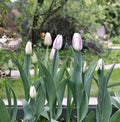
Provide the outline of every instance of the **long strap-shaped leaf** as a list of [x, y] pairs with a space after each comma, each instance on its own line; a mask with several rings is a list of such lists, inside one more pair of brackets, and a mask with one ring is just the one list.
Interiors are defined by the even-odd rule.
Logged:
[[84, 122], [93, 122], [94, 120], [94, 112], [93, 111], [91, 112], [87, 115], [83, 121]]
[[58, 72], [57, 70], [57, 72], [54, 79], [55, 79], [56, 88], [60, 83], [60, 82], [62, 79], [64, 75], [67, 68], [68, 59], [65, 60], [65, 61], [59, 70]]
[[67, 79], [66, 79], [62, 81], [59, 85], [56, 92], [58, 105], [57, 108], [56, 112], [55, 119], [58, 119], [60, 116], [62, 112], [62, 103], [65, 91], [67, 81], [69, 80]]
[[91, 84], [93, 76], [94, 71], [96, 67], [96, 63], [94, 62], [92, 62], [92, 63], [88, 68], [84, 75], [84, 84], [86, 92], [87, 92], [88, 98], [89, 99], [90, 94]]
[[38, 90], [37, 93], [38, 91], [38, 95], [36, 96], [38, 96], [36, 100], [36, 105], [37, 107], [35, 115], [36, 117], [36, 122], [38, 120], [41, 114], [41, 113], [43, 110], [45, 103], [45, 99], [46, 95], [44, 86], [43, 81], [41, 81], [41, 85]]
[[5, 105], [1, 98], [0, 99], [0, 122], [10, 122], [10, 117], [7, 110]]
[[33, 118], [34, 120], [32, 110], [30, 106], [26, 100], [23, 100], [22, 103], [23, 103], [24, 117], [24, 121], [27, 122], [32, 122]]
[[49, 47], [47, 45], [46, 52], [44, 60], [44, 64], [47, 68], [48, 66], [48, 62], [49, 50], [48, 52]]
[[[12, 88], [5, 80], [6, 93], [9, 107], [9, 111], [11, 120], [11, 122], [14, 122], [16, 120], [17, 110], [17, 101], [16, 96], [13, 89]], [[12, 110], [11, 99], [11, 91], [12, 92], [14, 103], [13, 108]]]
[[115, 63], [109, 70], [106, 75], [105, 78], [106, 82], [108, 83], [109, 80], [111, 75], [115, 65]]
[[75, 105], [77, 110], [77, 122], [81, 122], [82, 116], [80, 116], [80, 110], [82, 103], [83, 98], [84, 100], [83, 96], [84, 98], [83, 92], [84, 88], [83, 87], [82, 72], [82, 57], [81, 52], [77, 52], [72, 49], [73, 54], [74, 58], [74, 69], [73, 80], [71, 80], [72, 82], [71, 83], [71, 87], [73, 95], [74, 101], [75, 101]]
[[81, 91], [83, 92], [82, 101], [80, 109], [80, 122], [82, 122], [85, 117], [86, 117], [88, 110], [88, 103], [89, 105], [88, 97], [85, 90]]
[[[102, 70], [99, 71], [99, 83], [98, 98], [98, 103], [96, 112], [96, 116], [97, 122], [109, 122], [112, 110], [111, 99], [110, 100], [110, 95], [107, 89], [107, 87], [108, 81], [110, 76], [109, 72], [105, 77], [104, 74], [104, 67], [103, 65]], [[108, 79], [106, 79], [107, 77]]]
[[120, 110], [119, 110], [115, 112], [112, 116], [110, 120], [110, 122], [119, 122], [120, 120]]
[[18, 67], [22, 81], [24, 89], [25, 97], [25, 98], [28, 102], [29, 98], [29, 91], [30, 85], [26, 75], [22, 67], [18, 61], [18, 60], [14, 58], [14, 60], [13, 60], [17, 67]]
[[111, 98], [111, 102], [116, 108], [120, 109], [120, 102], [115, 99], [116, 98]]
[[54, 80], [51, 74], [50, 73], [43, 64], [39, 61], [39, 64], [42, 69], [42, 70], [44, 74], [44, 79], [47, 93], [49, 108], [50, 106], [50, 118], [54, 117], [53, 116], [53, 110], [55, 106], [56, 96], [56, 90]]
[[80, 52], [74, 52], [73, 50], [74, 60], [74, 74], [73, 78], [74, 76], [73, 87], [72, 85], [73, 89], [72, 87], [73, 93], [73, 95], [76, 106], [76, 109], [80, 109], [81, 104], [82, 100], [82, 92], [83, 88], [82, 75], [82, 57]]
[[55, 52], [54, 58], [52, 62], [51, 73], [53, 76], [54, 78], [56, 75], [56, 74], [58, 71], [59, 58], [59, 53], [56, 49]]
[[10, 89], [12, 93], [14, 102], [13, 109], [11, 122], [15, 122], [17, 113], [17, 101], [16, 96], [13, 89], [9, 86]]

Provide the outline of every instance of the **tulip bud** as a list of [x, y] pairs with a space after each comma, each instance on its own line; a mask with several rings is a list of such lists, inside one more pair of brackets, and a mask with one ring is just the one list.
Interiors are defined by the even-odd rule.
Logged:
[[33, 86], [31, 86], [30, 89], [30, 96], [33, 100], [35, 98], [37, 94], [36, 91], [35, 87]]
[[38, 62], [36, 54], [34, 52], [32, 58], [32, 63], [35, 64], [37, 64], [37, 60]]
[[83, 72], [86, 72], [87, 68], [87, 62], [85, 60], [83, 67]]
[[29, 41], [28, 41], [25, 48], [25, 54], [27, 55], [31, 55], [32, 53], [32, 43]]
[[48, 32], [46, 32], [44, 40], [44, 45], [49, 46], [51, 46], [52, 42], [52, 38], [50, 33]]
[[74, 33], [72, 40], [72, 45], [74, 49], [74, 50], [78, 51], [82, 50], [83, 46], [82, 44], [82, 40], [80, 34], [78, 33]]
[[13, 68], [13, 63], [11, 59], [9, 59], [8, 64], [8, 68], [11, 69]]
[[100, 70], [99, 69], [101, 70], [103, 65], [104, 65], [104, 63], [101, 57], [98, 61], [97, 65], [96, 70]]
[[50, 60], [53, 60], [54, 58], [55, 53], [55, 49], [53, 47], [50, 53]]
[[62, 48], [63, 39], [62, 35], [59, 34], [59, 36], [58, 34], [54, 41], [53, 46], [54, 49], [59, 50]]

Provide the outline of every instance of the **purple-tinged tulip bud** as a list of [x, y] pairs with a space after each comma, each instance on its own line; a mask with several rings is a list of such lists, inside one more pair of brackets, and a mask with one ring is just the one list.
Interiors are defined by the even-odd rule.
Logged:
[[25, 48], [25, 54], [27, 55], [31, 55], [32, 53], [32, 43], [29, 41], [28, 41]]
[[52, 38], [50, 33], [48, 32], [46, 32], [44, 40], [44, 45], [49, 46], [51, 46], [52, 42]]
[[63, 40], [63, 39], [62, 35], [58, 34], [54, 41], [53, 46], [54, 49], [59, 50], [62, 48]]
[[72, 45], [74, 49], [74, 50], [78, 51], [82, 50], [83, 46], [82, 44], [82, 40], [80, 34], [78, 33], [74, 33], [72, 40]]
[[50, 60], [53, 60], [54, 58], [55, 53], [55, 49], [53, 47], [50, 53]]
[[34, 99], [35, 98], [37, 94], [36, 91], [35, 86], [31, 86], [30, 89], [30, 98]]

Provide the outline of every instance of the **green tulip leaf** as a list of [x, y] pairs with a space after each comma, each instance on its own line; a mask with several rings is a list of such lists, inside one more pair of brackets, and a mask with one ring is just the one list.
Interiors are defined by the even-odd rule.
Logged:
[[116, 108], [120, 109], [120, 101], [116, 100], [115, 98], [111, 98], [111, 102]]
[[14, 58], [14, 63], [15, 63], [19, 70], [22, 81], [24, 89], [25, 97], [25, 98], [28, 102], [29, 98], [29, 87], [30, 85], [27, 77], [22, 67], [16, 58], [15, 60]]
[[62, 112], [62, 102], [59, 96], [57, 96], [57, 99], [58, 105], [56, 109], [56, 114], [54, 118], [57, 120], [60, 116]]
[[27, 121], [32, 121], [33, 117], [32, 110], [30, 106], [27, 101], [23, 100], [22, 102], [23, 104], [24, 116], [24, 120]]
[[52, 118], [51, 122], [60, 122], [58, 121], [57, 121], [53, 119]]
[[85, 117], [87, 115], [88, 109], [88, 103], [89, 105], [88, 97], [85, 91], [84, 89], [82, 97], [82, 101], [80, 109], [80, 120], [82, 121]]
[[42, 112], [41, 111], [41, 116], [42, 116], [47, 119], [50, 120], [49, 114], [48, 113], [50, 110], [49, 106], [44, 106], [44, 108]]
[[110, 120], [110, 122], [120, 122], [120, 110], [119, 110], [115, 112], [112, 116]]
[[69, 80], [67, 79], [65, 79], [62, 81], [61, 82], [57, 88], [57, 92], [56, 90], [57, 94], [58, 97], [59, 95], [61, 102], [63, 99], [64, 95], [67, 81]]
[[[12, 88], [9, 83], [5, 81], [6, 94], [8, 102], [8, 109], [11, 116], [10, 115], [11, 121], [12, 122], [14, 122], [16, 120], [17, 110], [17, 101], [16, 96], [13, 89]], [[14, 105], [13, 106], [13, 110], [11, 107], [11, 93], [12, 93]]]
[[11, 91], [13, 95], [14, 105], [12, 106], [14, 106], [12, 115], [11, 122], [15, 122], [17, 113], [17, 99], [13, 89], [9, 86]]
[[42, 70], [44, 74], [44, 79], [47, 92], [48, 102], [50, 106], [51, 111], [53, 108], [56, 97], [56, 93], [54, 80], [51, 74], [50, 73], [43, 64], [39, 61], [39, 63], [41, 66]]
[[64, 75], [65, 71], [67, 67], [68, 58], [63, 64], [58, 72], [55, 76], [55, 80], [56, 88], [60, 83], [60, 82], [62, 79]]
[[54, 58], [52, 64], [52, 68], [51, 73], [53, 76], [54, 78], [56, 75], [56, 74], [58, 71], [59, 58], [59, 51], [55, 50], [55, 53]]
[[101, 121], [104, 122], [109, 122], [109, 121], [111, 114], [112, 110], [112, 106], [110, 96], [107, 90], [104, 90], [104, 96], [100, 99], [98, 101], [97, 111], [95, 112], [97, 112], [96, 115], [97, 122]]
[[37, 120], [38, 120], [40, 116], [42, 111], [43, 111], [45, 102], [45, 97], [46, 97], [43, 84], [41, 82], [41, 87], [40, 85], [39, 89], [37, 93], [36, 104], [37, 107], [35, 115], [36, 117], [35, 116], [37, 122]]
[[7, 110], [5, 105], [1, 98], [0, 99], [0, 122], [11, 122], [10, 119], [10, 117]]
[[82, 122], [93, 122], [94, 120], [94, 112], [90, 112], [85, 118]]
[[85, 89], [87, 93], [89, 99], [90, 94], [91, 84], [93, 76], [93, 73], [96, 67], [96, 63], [94, 61], [88, 68], [86, 72], [85, 73], [85, 77], [84, 75], [85, 78], [84, 79]]
[[105, 78], [105, 82], [107, 82], [107, 84], [111, 75], [115, 65], [113, 65], [109, 70], [106, 75]]
[[45, 66], [48, 67], [48, 58], [49, 54], [48, 49], [49, 49], [47, 45], [46, 52], [45, 56], [44, 61], [43, 61]]

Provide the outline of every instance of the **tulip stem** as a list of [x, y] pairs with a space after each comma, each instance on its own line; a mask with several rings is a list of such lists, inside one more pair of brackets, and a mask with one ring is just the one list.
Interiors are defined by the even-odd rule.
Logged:
[[67, 92], [67, 113], [66, 122], [70, 122], [70, 109], [71, 105], [70, 107], [71, 96], [71, 92], [69, 87], [69, 83], [68, 81]]
[[77, 122], [79, 122], [79, 117], [80, 119], [79, 114], [79, 109], [77, 109]]
[[38, 76], [38, 65], [36, 63], [34, 66], [34, 81], [36, 81]]
[[29, 75], [30, 65], [30, 55], [26, 55], [25, 60], [24, 66], [24, 70], [27, 76]]
[[54, 59], [52, 65], [52, 72], [53, 76], [55, 76], [57, 72], [58, 64], [58, 56], [59, 58], [58, 54], [59, 55], [57, 50], [56, 49]]
[[50, 122], [52, 122], [52, 108], [50, 111]]
[[48, 61], [48, 57], [49, 53], [48, 55], [49, 52], [48, 51], [49, 47], [47, 45], [46, 52], [46, 53], [44, 61], [45, 66], [47, 67], [48, 63], [47, 65]]
[[26, 74], [26, 75], [29, 79], [29, 86], [31, 84], [30, 75], [30, 69], [31, 57], [30, 55], [26, 55], [24, 63], [24, 71]]

